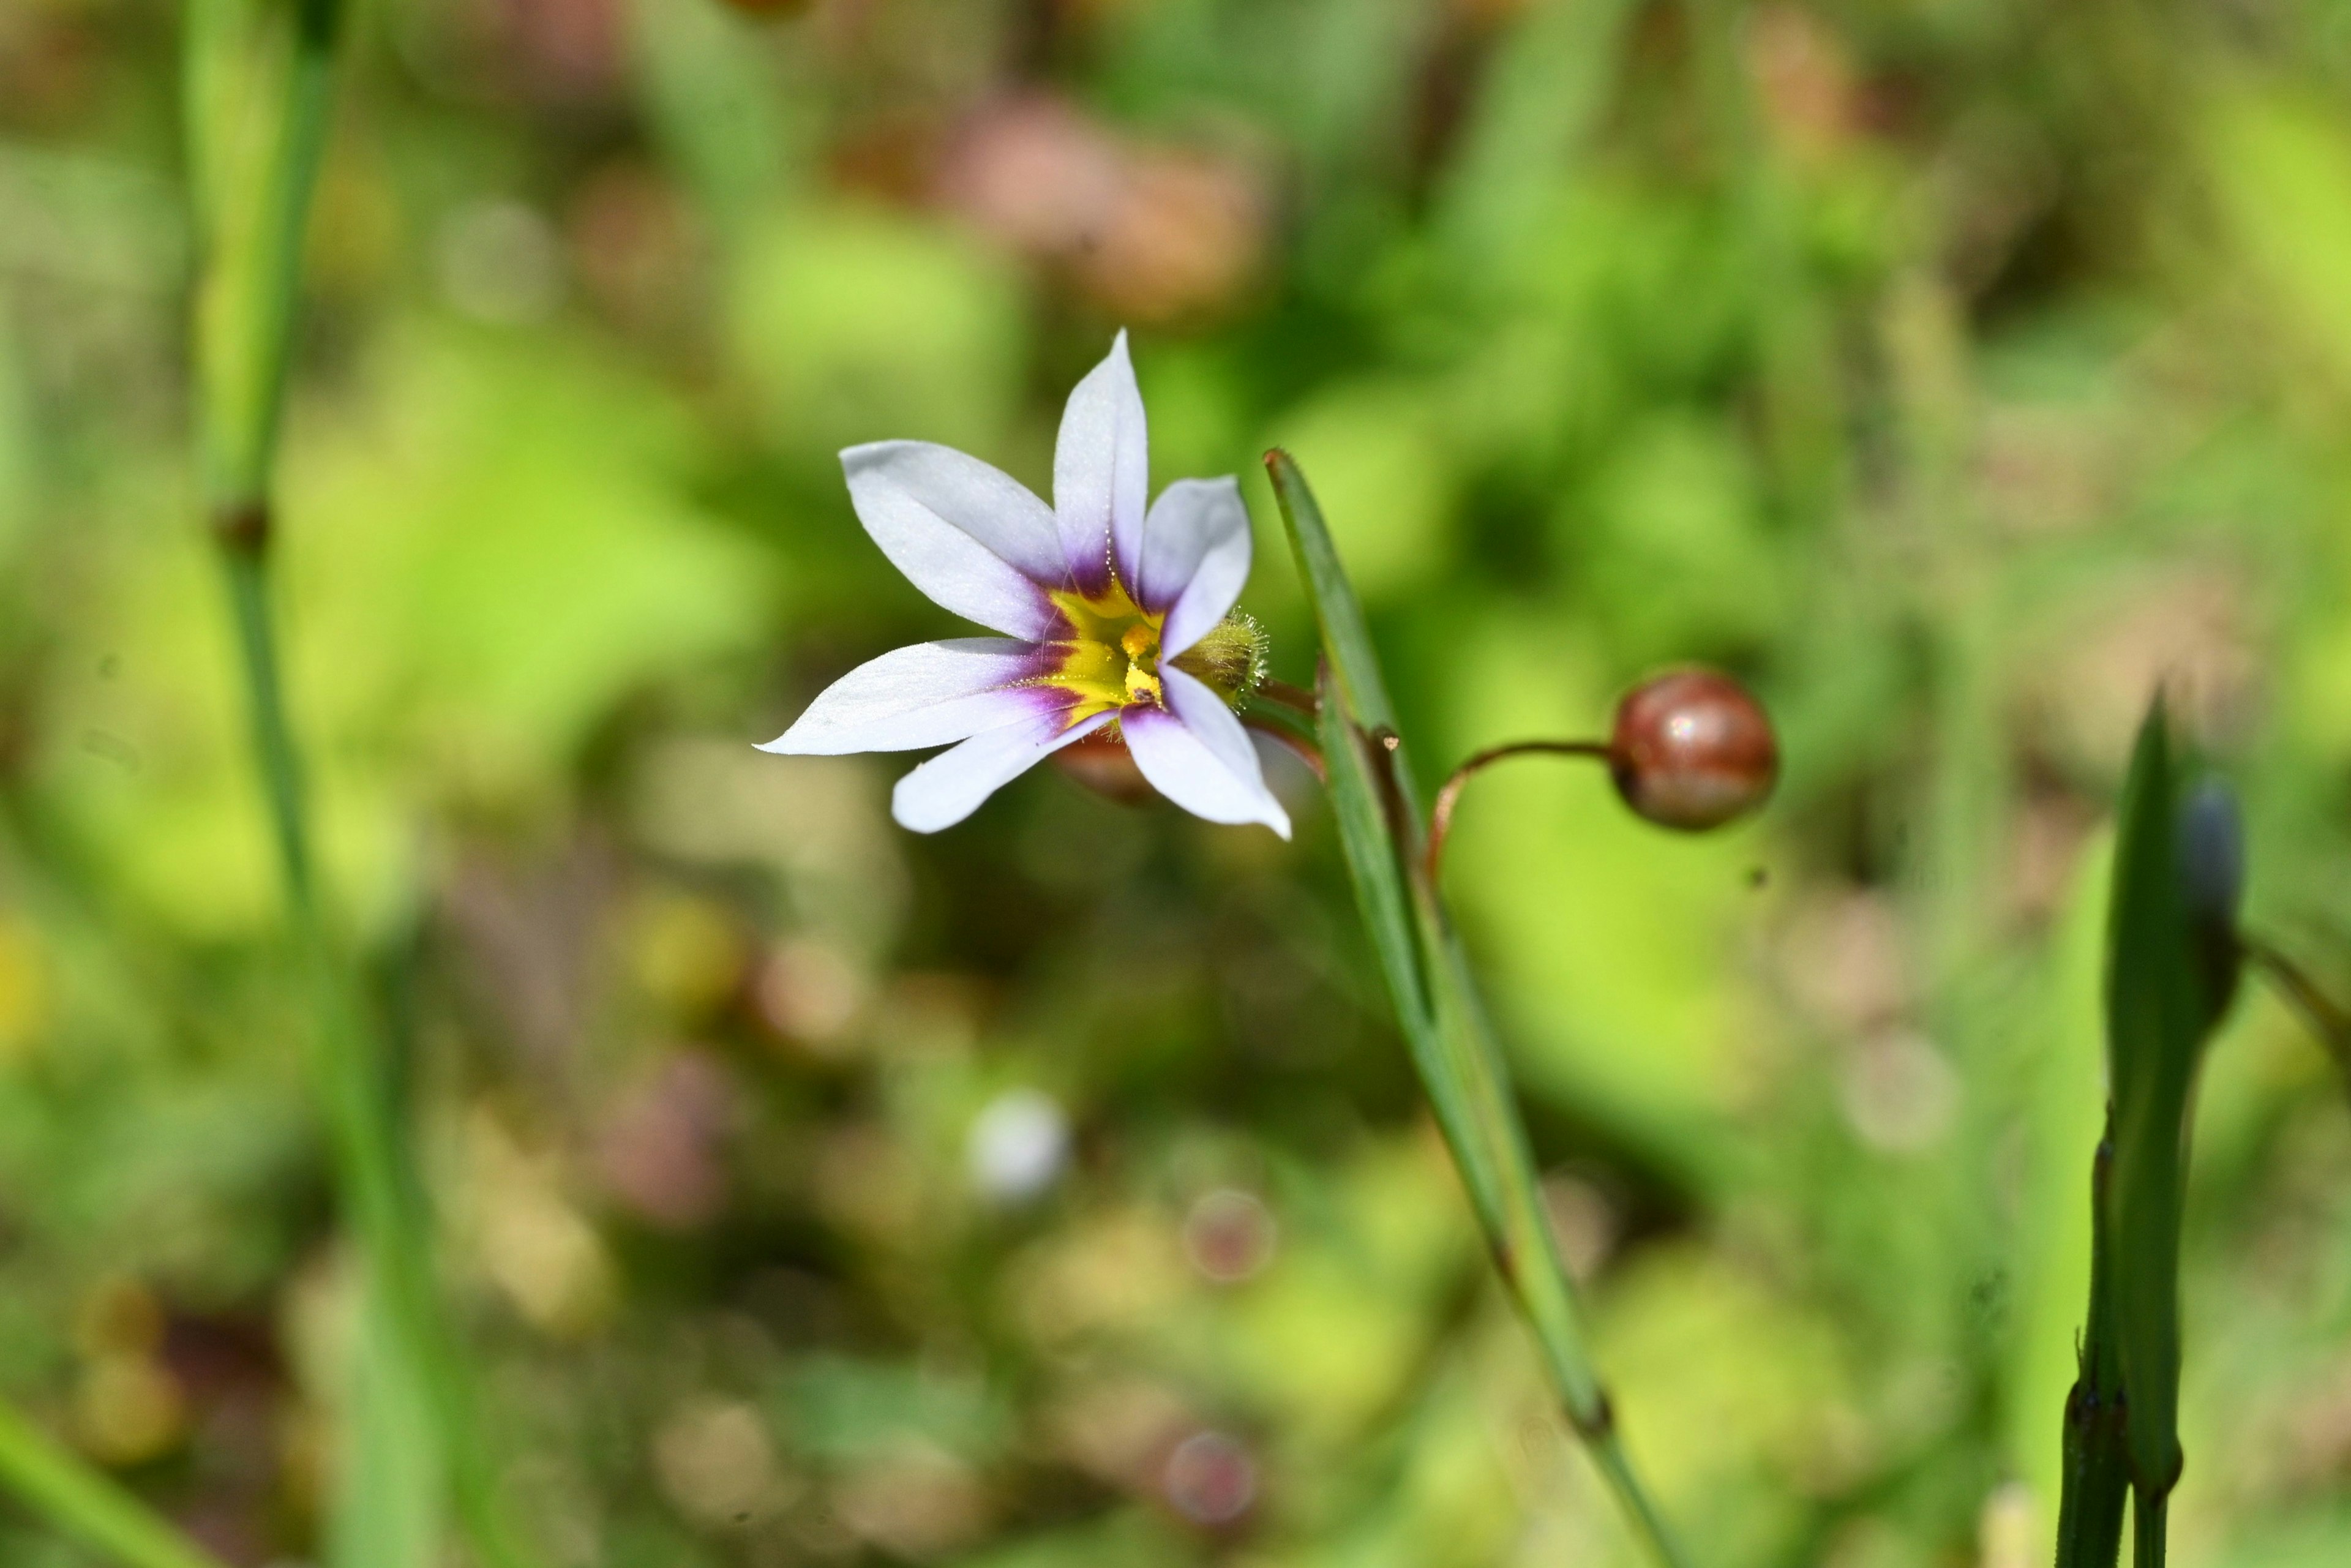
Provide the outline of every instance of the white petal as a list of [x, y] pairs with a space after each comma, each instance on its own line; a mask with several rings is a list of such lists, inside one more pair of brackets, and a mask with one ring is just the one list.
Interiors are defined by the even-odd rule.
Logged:
[[1053, 655], [1035, 643], [1008, 639], [972, 638], [918, 644], [899, 649], [861, 665], [830, 685], [781, 737], [759, 748], [783, 754], [824, 755], [912, 749], [946, 745], [1040, 712], [1048, 694], [1015, 685], [1049, 671]]
[[1208, 821], [1225, 823], [1263, 822], [1286, 840], [1291, 835], [1288, 815], [1265, 784], [1257, 754], [1242, 724], [1211, 690], [1181, 671], [1163, 664], [1160, 673], [1168, 710], [1135, 706], [1121, 713], [1122, 730], [1136, 765], [1154, 787], [1179, 806]]
[[1103, 727], [1113, 716], [1106, 712], [1065, 728], [1061, 715], [1053, 712], [977, 734], [917, 768], [899, 780], [893, 796], [893, 814], [901, 825], [914, 831], [935, 832], [965, 820], [997, 789], [1056, 750]]
[[1231, 611], [1249, 575], [1252, 544], [1249, 517], [1236, 479], [1226, 476], [1215, 479], [1186, 479], [1171, 484], [1151, 507], [1145, 524], [1136, 599], [1144, 607], [1167, 613], [1161, 638], [1163, 658], [1173, 657], [1192, 646]]
[[1042, 639], [1055, 635], [1063, 622], [1043, 591], [1068, 581], [1052, 515], [1040, 500], [1010, 477], [976, 458], [935, 444], [893, 440], [849, 448], [841, 455], [855, 509], [871, 537], [904, 575], [935, 602], [977, 622], [1021, 638]]
[[1082, 379], [1070, 395], [1058, 434], [1054, 472], [1055, 507], [1063, 555], [1078, 588], [1092, 594], [1106, 585], [1113, 551], [1121, 578], [1132, 584], [1138, 566], [1147, 495], [1147, 432], [1144, 407], [1123, 329], [1107, 357]]

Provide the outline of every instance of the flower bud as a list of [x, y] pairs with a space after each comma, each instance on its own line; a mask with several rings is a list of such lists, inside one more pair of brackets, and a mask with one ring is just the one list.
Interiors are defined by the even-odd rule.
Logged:
[[2244, 882], [2245, 855], [2241, 821], [2235, 793], [2224, 779], [2209, 775], [2194, 784], [2179, 802], [2175, 827], [2177, 862], [2191, 949], [2202, 972], [2206, 1005], [2216, 1022], [2233, 998], [2241, 967], [2242, 946], [2235, 925]]
[[2244, 879], [2244, 852], [2241, 820], [2234, 792], [2223, 779], [2207, 776], [2188, 791], [2179, 807], [2178, 857], [2183, 893], [2191, 920], [2221, 930], [2233, 930]]
[[1661, 826], [1691, 832], [1718, 827], [1758, 807], [1773, 787], [1778, 768], [1777, 744], [1763, 707], [1740, 683], [1719, 672], [1689, 667], [1653, 677], [1630, 691], [1618, 706], [1609, 747], [1609, 766], [1620, 795], [1635, 814]]

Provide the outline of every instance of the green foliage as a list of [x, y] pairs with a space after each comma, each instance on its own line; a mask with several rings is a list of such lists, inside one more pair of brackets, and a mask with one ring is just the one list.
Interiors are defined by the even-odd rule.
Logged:
[[[1447, 884], [1630, 1450], [1707, 1568], [2007, 1568], [2048, 1557], [2088, 1287], [2113, 807], [2150, 691], [2168, 677], [2178, 741], [2241, 779], [2254, 857], [2248, 918], [2338, 980], [2351, 845], [2351, 505], [2342, 237], [2351, 56], [2339, 5], [2288, 0], [2256, 14], [1993, 5], [1643, 7], [1604, 0], [1136, 0], [1055, 5], [823, 0], [768, 19], [710, 0], [409, 1], [365, 10], [320, 183], [283, 442], [278, 612], [323, 871], [385, 1018], [448, 1296], [484, 1379], [498, 1474], [555, 1568], [883, 1562], [1476, 1565], [1637, 1562], [1504, 1291], [1416, 1082], [1389, 973], [1437, 1009], [1408, 886], [1368, 928], [1352, 912], [1347, 835], [1381, 821], [1368, 772], [1324, 798], [1276, 758], [1296, 844], [1104, 800], [1046, 768], [935, 839], [895, 831], [887, 789], [914, 758], [778, 758], [754, 753], [838, 673], [906, 640], [968, 634], [896, 577], [856, 525], [834, 452], [893, 436], [957, 443], [1045, 493], [1062, 395], [1125, 325], [1151, 412], [1153, 478], [1239, 473], [1260, 532], [1248, 595], [1281, 678], [1309, 685], [1323, 638], [1257, 456], [1294, 446], [1364, 600], [1361, 633], [1420, 779], [1489, 744], [1604, 729], [1613, 696], [1660, 661], [1726, 663], [1768, 701], [1788, 769], [1760, 821], [1681, 841], [1627, 819], [1598, 769], [1534, 762], [1480, 779], [1463, 802]], [[237, 1562], [318, 1561], [357, 1485], [335, 1437], [360, 1287], [304, 1052], [307, 995], [277, 941], [275, 874], [188, 447], [188, 202], [174, 8], [105, 0], [0, 5], [0, 1396]], [[2270, 998], [2248, 993], [2202, 1051], [2193, 1158], [2178, 1165], [2181, 1568], [2335, 1562], [2345, 1555], [2351, 1149], [2331, 1068]], [[974, 1127], [1009, 1090], [1062, 1107], [1070, 1161], [1038, 1197], [993, 1197], [974, 1174]], [[1239, 1532], [1186, 1521], [1165, 1485], [1175, 1443], [1210, 1428], [1242, 1445], [1258, 1488]], [[1219, 1192], [1261, 1202], [1274, 1239], [1239, 1277], [1203, 1270], [1192, 1219]], [[0, 1510], [0, 1561], [91, 1568], [14, 1506]]]
[[1290, 455], [1276, 449], [1266, 461], [1322, 637], [1317, 724], [1332, 800], [1360, 909], [1381, 957], [1400, 1026], [1500, 1273], [1535, 1335], [1556, 1396], [1646, 1545], [1669, 1568], [1684, 1561], [1619, 1448], [1609, 1403], [1591, 1360], [1582, 1315], [1545, 1208], [1508, 1072], [1437, 887], [1425, 867], [1421, 806], [1359, 602], [1338, 557], [1316, 498]]

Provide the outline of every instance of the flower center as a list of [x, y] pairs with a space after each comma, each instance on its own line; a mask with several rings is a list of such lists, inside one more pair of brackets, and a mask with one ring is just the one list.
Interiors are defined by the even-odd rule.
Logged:
[[[1106, 591], [1092, 597], [1063, 590], [1050, 595], [1067, 622], [1071, 635], [1051, 644], [1060, 654], [1060, 666], [1039, 681], [1071, 693], [1077, 699], [1066, 716], [1070, 724], [1138, 704], [1165, 706], [1159, 662], [1164, 615], [1141, 609], [1115, 577]], [[1263, 635], [1249, 618], [1235, 612], [1172, 662], [1236, 706], [1262, 674]]]
[[1061, 666], [1042, 681], [1073, 693], [1079, 700], [1067, 717], [1073, 724], [1102, 712], [1141, 703], [1163, 706], [1164, 697], [1157, 665], [1163, 616], [1146, 612], [1136, 605], [1123, 585], [1114, 580], [1103, 593], [1090, 597], [1065, 591], [1050, 594], [1070, 626], [1071, 636], [1054, 644], [1061, 653]]

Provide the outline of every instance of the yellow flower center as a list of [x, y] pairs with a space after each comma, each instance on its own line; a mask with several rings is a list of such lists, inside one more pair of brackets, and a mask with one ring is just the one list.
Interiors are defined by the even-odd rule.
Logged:
[[[1064, 590], [1049, 594], [1068, 622], [1071, 635], [1051, 644], [1060, 653], [1060, 666], [1038, 683], [1069, 691], [1078, 699], [1065, 716], [1070, 725], [1136, 704], [1165, 706], [1158, 661], [1164, 615], [1143, 610], [1114, 577], [1107, 590], [1092, 597]], [[1235, 612], [1173, 662], [1237, 706], [1262, 675], [1263, 638], [1253, 622]]]
[[1067, 590], [1050, 594], [1070, 624], [1072, 636], [1055, 644], [1061, 655], [1060, 669], [1043, 678], [1044, 683], [1073, 693], [1079, 700], [1067, 716], [1071, 724], [1136, 703], [1164, 703], [1157, 668], [1160, 632], [1164, 616], [1143, 611], [1115, 579], [1105, 591], [1091, 598]]

